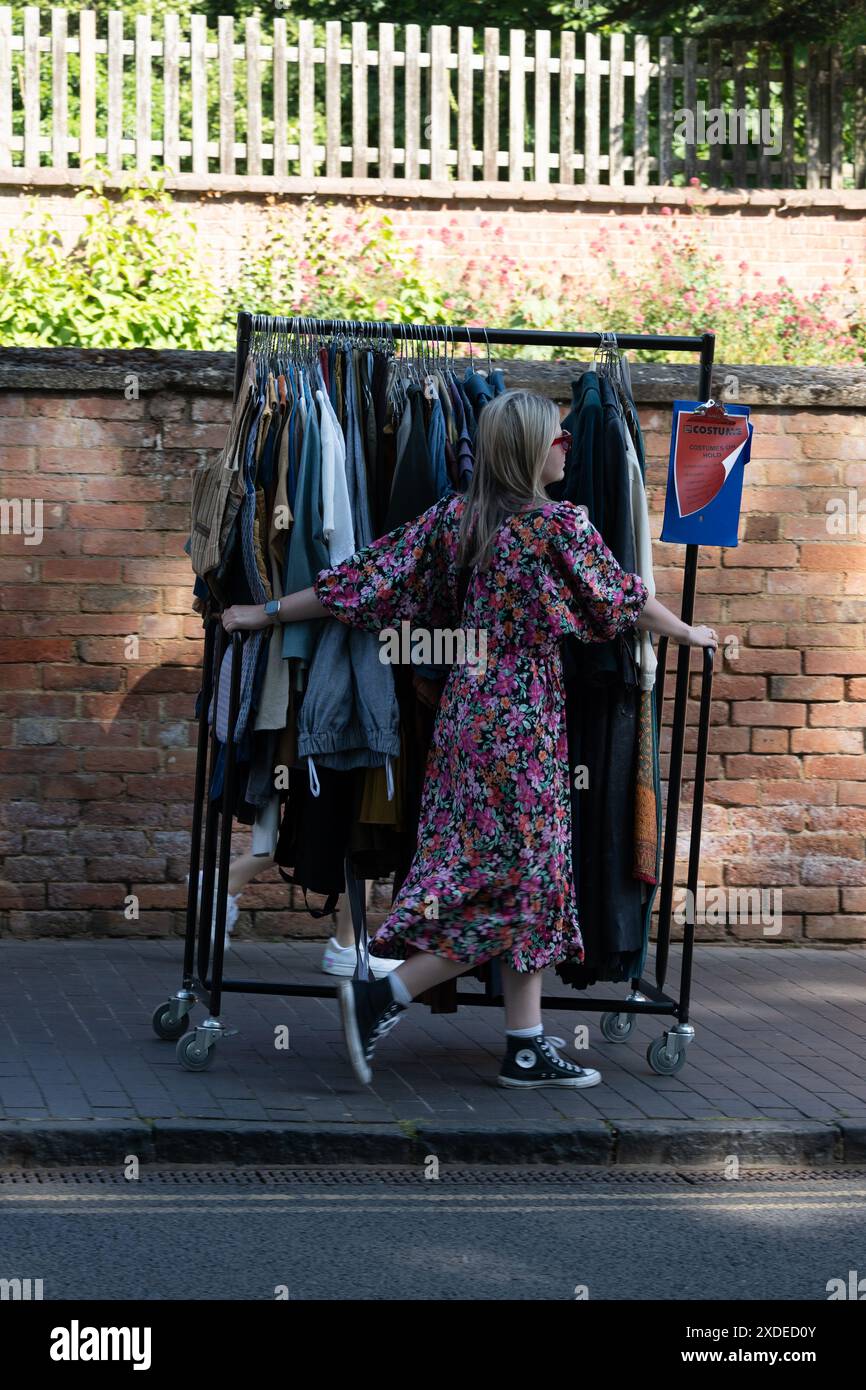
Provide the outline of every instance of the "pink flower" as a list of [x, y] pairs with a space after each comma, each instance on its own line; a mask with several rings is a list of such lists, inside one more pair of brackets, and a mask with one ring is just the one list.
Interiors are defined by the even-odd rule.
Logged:
[[672, 216], [672, 209], [666, 205], [661, 207], [660, 212], [661, 216]]

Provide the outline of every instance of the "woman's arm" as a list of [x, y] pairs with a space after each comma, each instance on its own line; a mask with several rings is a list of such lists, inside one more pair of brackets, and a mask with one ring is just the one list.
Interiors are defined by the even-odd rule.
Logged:
[[226, 632], [257, 630], [276, 623], [314, 619], [330, 616], [327, 609], [321, 604], [312, 586], [281, 598], [279, 605], [279, 613], [272, 616], [265, 613], [264, 605], [236, 605], [225, 610], [221, 617]]
[[648, 597], [636, 624], [638, 629], [651, 631], [658, 635], [671, 638], [679, 643], [716, 649], [718, 645], [718, 637], [714, 629], [704, 626], [689, 626], [653, 597]]

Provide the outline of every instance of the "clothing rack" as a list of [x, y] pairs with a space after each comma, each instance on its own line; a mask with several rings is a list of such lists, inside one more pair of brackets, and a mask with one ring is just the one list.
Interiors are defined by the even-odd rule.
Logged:
[[[240, 704], [241, 634], [226, 634], [217, 616], [205, 624], [182, 987], [155, 1011], [151, 1022], [158, 1037], [177, 1042], [177, 1059], [189, 1070], [202, 1070], [212, 1062], [216, 1042], [237, 1031], [226, 1027], [220, 1017], [223, 992], [336, 998], [337, 986], [223, 978], [223, 966], [236, 768], [234, 733]], [[647, 1060], [657, 1075], [678, 1073], [696, 1033], [689, 1019], [695, 924], [685, 921], [678, 998], [666, 991], [691, 648], [678, 646], [664, 827], [654, 979], [634, 978], [626, 1000], [543, 995], [542, 1008], [602, 1013], [600, 1028], [607, 1042], [626, 1041], [639, 1014], [672, 1017], [676, 1022], [648, 1046]], [[453, 348], [462, 343], [599, 348], [611, 334], [291, 318], [241, 312], [238, 316], [234, 400], [238, 396], [254, 332], [331, 334], [440, 344]], [[691, 902], [697, 895], [713, 672], [713, 650], [703, 649], [687, 883]], [[230, 640], [233, 646], [228, 725], [221, 806], [207, 795], [216, 762], [218, 740], [207, 718], [212, 696], [215, 646], [219, 663]], [[617, 348], [690, 352], [699, 356], [698, 400], [710, 400], [715, 340], [713, 333], [696, 336], [617, 334]], [[687, 625], [693, 622], [699, 546], [686, 545], [680, 616]], [[365, 933], [364, 893], [346, 859], [347, 888], [357, 943]], [[501, 1005], [498, 971], [491, 971], [483, 991], [457, 991], [457, 1003], [478, 1006]], [[657, 735], [662, 730], [668, 639], [660, 638], [655, 688]], [[208, 1018], [188, 1031], [188, 1016], [198, 1002], [208, 1007]], [[215, 870], [217, 903], [211, 970], [209, 961]], [[197, 881], [203, 868], [200, 913]]]

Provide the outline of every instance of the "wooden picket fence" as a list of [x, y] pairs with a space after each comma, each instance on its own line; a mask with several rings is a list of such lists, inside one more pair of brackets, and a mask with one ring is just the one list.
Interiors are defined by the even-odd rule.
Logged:
[[[866, 188], [866, 47], [846, 64], [836, 47], [779, 48], [735, 42], [725, 61], [721, 41], [659, 39], [655, 53], [648, 37], [636, 35], [456, 28], [433, 26], [378, 24], [371, 48], [371, 25], [275, 18], [265, 33], [257, 17], [240, 24], [226, 14], [210, 32], [205, 15], [192, 14], [185, 34], [178, 15], [137, 16], [132, 28], [118, 11], [110, 13], [100, 36], [94, 11], [80, 11], [73, 33], [65, 10], [27, 7], [18, 30], [9, 6], [0, 8], [0, 177], [8, 182], [79, 183], [93, 163], [115, 176], [126, 170], [165, 173], [178, 186], [244, 189], [292, 178], [312, 183], [396, 180], [410, 193], [432, 182], [636, 186], [665, 185], [697, 178], [710, 187]], [[677, 143], [677, 115], [701, 104], [708, 109], [772, 111], [781, 136], [778, 150], [742, 139], [721, 143]]]

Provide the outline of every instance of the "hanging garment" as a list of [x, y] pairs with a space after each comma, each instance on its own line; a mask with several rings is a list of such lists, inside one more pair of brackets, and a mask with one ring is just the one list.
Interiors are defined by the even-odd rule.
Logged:
[[[639, 577], [624, 573], [582, 514], [568, 504], [551, 504], [508, 518], [496, 536], [492, 574], [509, 576], [503, 587], [485, 575], [476, 575], [466, 600], [466, 622], [489, 633], [485, 666], [453, 665], [439, 706], [423, 795], [418, 851], [389, 915], [372, 942], [373, 954], [391, 955], [408, 943], [472, 965], [504, 953], [515, 970], [532, 971], [567, 957], [582, 959], [583, 951], [571, 876], [567, 750], [559, 640], [567, 632], [592, 642], [632, 628], [647, 596]], [[457, 532], [465, 497], [445, 497], [414, 522], [374, 542], [351, 560], [317, 577], [314, 587], [321, 602], [336, 618], [372, 633], [407, 619], [430, 627], [450, 625], [456, 617]]]
[[[584, 962], [564, 962], [557, 972], [577, 989], [600, 980], [622, 980], [623, 961], [642, 948], [646, 922], [640, 881], [635, 877], [636, 829], [635, 819], [640, 701], [633, 635], [590, 648], [566, 637], [563, 653], [569, 757], [571, 769], [572, 861], [585, 947]], [[586, 372], [572, 387], [572, 411], [562, 425], [572, 433], [572, 445], [562, 489], [570, 500], [586, 505], [590, 519], [623, 569], [635, 573], [635, 542], [624, 421], [612, 383], [594, 372]]]
[[655, 742], [656, 733], [655, 716], [655, 704], [652, 691], [642, 690], [640, 694], [637, 741], [638, 747], [637, 773], [635, 783], [633, 876], [651, 885], [657, 884], [660, 837], [660, 802], [655, 773], [656, 769]]
[[322, 443], [322, 457], [323, 535], [327, 545], [330, 563], [335, 564], [351, 555], [355, 549], [352, 509], [346, 477], [346, 452], [343, 434], [327, 396], [321, 388], [316, 391]]
[[[653, 572], [652, 547], [648, 507], [645, 487], [639, 459], [631, 434], [626, 428], [624, 438], [629, 476], [629, 482], [633, 536], [634, 570], [640, 574], [651, 597], [655, 597], [656, 589]], [[637, 634], [636, 645], [636, 659], [640, 675], [640, 686], [643, 691], [651, 691], [655, 684], [657, 660], [650, 632], [644, 631]]]
[[483, 406], [494, 398], [495, 392], [493, 384], [488, 376], [475, 370], [474, 366], [470, 365], [465, 370], [462, 382], [462, 388], [465, 396], [471, 404], [476, 420], [480, 414]]
[[218, 456], [193, 475], [192, 488], [189, 552], [193, 570], [200, 579], [207, 580], [218, 568], [224, 557], [228, 537], [244, 497], [245, 482], [242, 455], [249, 421], [257, 406], [255, 363], [248, 358], [244, 368], [241, 387], [233, 414], [226, 443]]
[[281, 869], [292, 869], [290, 881], [309, 892], [335, 897], [345, 891], [345, 855], [355, 814], [357, 773], [322, 769], [319, 795], [313, 795], [305, 769], [289, 768], [289, 790], [275, 850], [275, 861]]
[[[329, 563], [329, 555], [324, 536], [321, 500], [321, 443], [316, 410], [310, 407], [309, 388], [304, 374], [300, 386], [298, 408], [307, 410], [303, 439], [303, 448], [296, 492], [292, 507], [295, 519], [290, 536], [283, 587], [284, 594], [291, 594], [309, 587], [315, 574]], [[320, 618], [284, 624], [282, 636], [282, 656], [296, 658], [309, 665], [323, 622]]]
[[[379, 641], [368, 633], [349, 631], [341, 623], [325, 623], [313, 657], [306, 692], [298, 717], [298, 755], [307, 759], [312, 790], [316, 787], [316, 768], [320, 765], [340, 770], [385, 764], [389, 777], [394, 776], [389, 763], [399, 755], [399, 714], [390, 667], [379, 659]], [[359, 548], [371, 543], [372, 533], [356, 399], [354, 393], [355, 375], [349, 360], [346, 371], [346, 479], [351, 504], [354, 536]], [[352, 350], [347, 348], [346, 358], [352, 358]]]
[[423, 390], [414, 384], [407, 389], [407, 408], [410, 412], [408, 437], [404, 451], [398, 458], [385, 524], [387, 533], [424, 512], [439, 499], [436, 471], [430, 454], [423, 408]]

